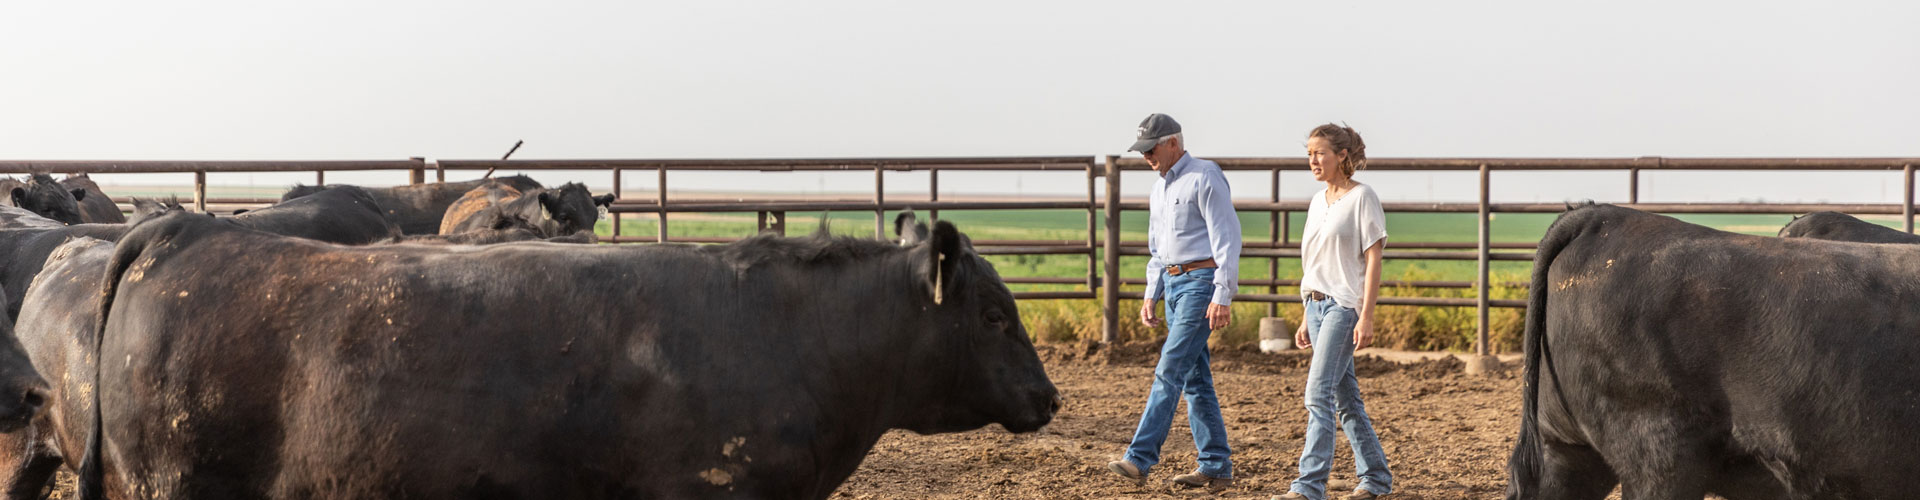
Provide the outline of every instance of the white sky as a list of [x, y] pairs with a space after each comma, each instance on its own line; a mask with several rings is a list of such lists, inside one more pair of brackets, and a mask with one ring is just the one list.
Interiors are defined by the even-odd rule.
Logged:
[[[499, 157], [516, 139], [528, 141], [515, 158], [593, 158], [1091, 155], [1122, 153], [1145, 114], [1165, 111], [1180, 120], [1200, 157], [1300, 155], [1303, 133], [1318, 123], [1342, 120], [1364, 133], [1374, 157], [1920, 156], [1920, 2], [1366, 2], [949, 2], [380, 2], [16, 2], [0, 4], [0, 159], [370, 159]], [[1900, 194], [1898, 173], [1782, 174], [1708, 172], [1643, 174], [1643, 200], [1658, 201], [1766, 199], [1889, 202]], [[1625, 174], [1503, 173], [1495, 175], [1496, 200], [1623, 199]], [[688, 174], [672, 174], [676, 190], [869, 191], [872, 174]], [[1085, 183], [1081, 175], [942, 174], [943, 191], [1073, 195]], [[1395, 200], [1471, 200], [1473, 174], [1373, 173], [1360, 176]], [[1264, 174], [1233, 177], [1238, 197], [1265, 198]], [[273, 185], [309, 176], [233, 175], [215, 182]], [[924, 176], [889, 176], [890, 193], [924, 192]], [[1306, 197], [1316, 187], [1302, 174], [1283, 178], [1288, 198]], [[329, 175], [331, 181], [396, 183], [402, 175]], [[119, 176], [109, 183], [175, 182], [172, 177]], [[1128, 176], [1127, 192], [1145, 192], [1147, 177]], [[629, 186], [650, 190], [652, 175], [632, 175]], [[582, 179], [607, 186], [604, 173]]]

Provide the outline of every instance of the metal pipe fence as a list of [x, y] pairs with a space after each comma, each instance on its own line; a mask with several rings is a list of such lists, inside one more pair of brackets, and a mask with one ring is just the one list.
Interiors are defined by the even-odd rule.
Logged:
[[[211, 198], [206, 195], [206, 173], [314, 172], [316, 183], [324, 184], [327, 171], [405, 170], [411, 183], [424, 183], [428, 169], [442, 182], [447, 170], [608, 171], [617, 200], [610, 208], [613, 243], [723, 243], [740, 238], [670, 237], [668, 221], [673, 213], [756, 213], [756, 228], [784, 234], [789, 212], [873, 212], [876, 235], [885, 238], [888, 211], [924, 210], [936, 221], [944, 210], [1086, 210], [1086, 240], [975, 240], [976, 250], [985, 255], [1085, 255], [1087, 272], [1083, 277], [1007, 277], [1012, 284], [1085, 285], [1085, 290], [1016, 292], [1016, 298], [1026, 300], [1101, 299], [1104, 342], [1117, 340], [1119, 299], [1142, 299], [1141, 292], [1121, 292], [1121, 285], [1144, 285], [1144, 278], [1126, 278], [1144, 270], [1120, 270], [1119, 257], [1148, 255], [1144, 241], [1123, 241], [1120, 223], [1125, 211], [1147, 211], [1147, 202], [1121, 200], [1121, 172], [1151, 170], [1142, 159], [1114, 157], [1055, 156], [1047, 157], [934, 157], [896, 158], [480, 160], [302, 161], [0, 161], [0, 174], [43, 173], [194, 173], [193, 202], [198, 211], [229, 211], [274, 203], [276, 198], [244, 197]], [[1627, 207], [1659, 213], [1792, 214], [1829, 210], [1855, 214], [1902, 215], [1906, 232], [1914, 231], [1914, 168], [1920, 158], [1638, 158], [1370, 158], [1368, 171], [1455, 171], [1479, 173], [1476, 203], [1383, 203], [1387, 213], [1475, 213], [1479, 228], [1475, 242], [1396, 242], [1383, 256], [1390, 260], [1471, 260], [1477, 262], [1477, 278], [1471, 281], [1384, 281], [1384, 287], [1475, 289], [1475, 298], [1379, 297], [1379, 304], [1432, 307], [1474, 307], [1478, 312], [1476, 352], [1488, 353], [1488, 311], [1494, 307], [1525, 308], [1525, 300], [1492, 299], [1489, 295], [1491, 261], [1531, 261], [1534, 243], [1491, 242], [1492, 216], [1501, 213], [1557, 213], [1567, 209], [1564, 203], [1493, 203], [1489, 190], [1493, 171], [1624, 171], [1628, 173]], [[1902, 171], [1901, 203], [1641, 203], [1639, 177], [1642, 170], [1767, 171]], [[756, 200], [670, 199], [668, 171], [802, 172], [873, 171], [874, 189], [871, 199], [815, 200]], [[1244, 242], [1243, 262], [1267, 261], [1266, 279], [1242, 280], [1243, 287], [1264, 288], [1266, 293], [1236, 295], [1238, 301], [1269, 303], [1269, 315], [1277, 315], [1277, 304], [1301, 302], [1299, 295], [1278, 293], [1281, 287], [1298, 287], [1298, 280], [1279, 279], [1279, 259], [1299, 257], [1299, 246], [1290, 233], [1291, 213], [1306, 211], [1307, 202], [1281, 202], [1281, 172], [1308, 170], [1303, 158], [1211, 158], [1227, 171], [1269, 171], [1267, 201], [1235, 201], [1236, 211], [1267, 213], [1268, 239]], [[939, 187], [941, 171], [1085, 172], [1085, 199], [1002, 201], [941, 201]], [[905, 200], [886, 197], [885, 172], [928, 172], [928, 199]], [[628, 170], [654, 171], [658, 183], [652, 199], [627, 197], [623, 181]], [[629, 214], [651, 214], [658, 224], [653, 236], [622, 235], [622, 219]], [[116, 204], [130, 204], [128, 197], [113, 197]], [[1506, 287], [1524, 287], [1525, 283], [1501, 283]]]

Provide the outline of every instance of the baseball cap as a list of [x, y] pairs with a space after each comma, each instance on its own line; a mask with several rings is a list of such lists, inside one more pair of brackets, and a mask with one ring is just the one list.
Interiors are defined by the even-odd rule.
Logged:
[[1151, 150], [1157, 143], [1161, 139], [1181, 132], [1181, 126], [1170, 116], [1160, 113], [1153, 113], [1141, 122], [1138, 128], [1139, 133], [1137, 139], [1127, 151], [1134, 152], [1145, 152]]

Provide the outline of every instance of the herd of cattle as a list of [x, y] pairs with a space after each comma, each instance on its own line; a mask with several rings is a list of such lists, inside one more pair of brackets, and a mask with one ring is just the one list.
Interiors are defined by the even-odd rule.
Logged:
[[[7, 182], [0, 221], [0, 291], [9, 299], [0, 358], [0, 478], [8, 498], [37, 498], [62, 466], [77, 473], [81, 498], [826, 498], [848, 477], [885, 431], [955, 432], [997, 423], [1011, 432], [1030, 432], [1048, 424], [1061, 406], [1001, 278], [952, 225], [899, 221], [900, 242], [764, 235], [725, 245], [583, 246], [609, 196], [594, 197], [577, 183], [551, 190], [523, 177], [383, 188], [296, 187], [279, 204], [223, 218], [191, 213], [176, 203], [136, 200], [128, 218], [90, 180], [36, 175]], [[1509, 499], [1601, 499], [1618, 485], [1628, 498], [1912, 498], [1920, 492], [1920, 246], [1920, 237], [1831, 212], [1798, 217], [1774, 238], [1727, 233], [1621, 207], [1584, 204], [1562, 214], [1539, 244], [1527, 315], [1522, 425], [1510, 463]]]

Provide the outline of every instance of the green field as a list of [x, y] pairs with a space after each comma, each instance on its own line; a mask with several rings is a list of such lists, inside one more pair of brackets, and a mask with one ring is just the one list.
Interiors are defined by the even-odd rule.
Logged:
[[[1471, 347], [1476, 313], [1470, 308], [1426, 308], [1384, 306], [1378, 316], [1379, 345], [1407, 349], [1464, 350]], [[1074, 210], [1025, 210], [1017, 211], [946, 211], [940, 215], [975, 240], [1083, 240], [1087, 234], [1087, 212]], [[1038, 340], [1070, 341], [1098, 337], [1100, 314], [1096, 300], [1032, 300], [1021, 303], [1023, 322]], [[1388, 215], [1389, 248], [1395, 242], [1474, 242], [1477, 234], [1476, 214], [1396, 213]], [[987, 257], [1003, 277], [1085, 277], [1088, 259], [1075, 255], [999, 255]], [[744, 237], [755, 233], [753, 214], [677, 214], [669, 218], [670, 237]], [[1471, 281], [1475, 278], [1477, 263], [1472, 261], [1389, 260], [1383, 272], [1387, 279]], [[1489, 231], [1494, 242], [1536, 242], [1558, 214], [1496, 214]], [[1735, 232], [1770, 236], [1792, 219], [1785, 215], [1680, 215], [1681, 220]], [[1232, 343], [1257, 337], [1257, 320], [1270, 312], [1265, 304], [1237, 303], [1234, 324], [1215, 339]], [[1497, 351], [1517, 350], [1521, 311], [1496, 308], [1490, 321]], [[872, 238], [874, 230], [874, 214], [843, 212], [830, 214], [831, 234]], [[1525, 282], [1530, 274], [1530, 262], [1498, 261], [1493, 263], [1493, 282]], [[1269, 239], [1267, 214], [1242, 213], [1243, 237], [1249, 241]], [[1123, 337], [1146, 338], [1155, 335], [1131, 320], [1137, 313], [1139, 301], [1121, 301]], [[794, 213], [788, 217], [788, 235], [808, 235], [818, 229], [823, 213]], [[1389, 289], [1383, 294], [1394, 296], [1473, 297], [1471, 289]], [[1146, 214], [1131, 211], [1122, 218], [1122, 239], [1133, 241], [1145, 239]], [[652, 217], [626, 217], [622, 230], [624, 235], [651, 236], [657, 231]], [[1241, 279], [1266, 279], [1267, 259], [1242, 259]], [[1145, 256], [1120, 259], [1123, 278], [1144, 277]], [[1299, 262], [1294, 259], [1279, 259], [1277, 273], [1282, 279], [1299, 277]], [[1078, 290], [1084, 286], [1064, 285], [1011, 285], [1016, 290]], [[1494, 287], [1492, 298], [1524, 298], [1525, 290]], [[1300, 307], [1285, 303], [1278, 308], [1280, 315], [1297, 325]], [[1290, 218], [1292, 240], [1300, 235], [1305, 214], [1293, 213]], [[1266, 293], [1265, 288], [1243, 287], [1241, 293]], [[602, 221], [599, 232], [610, 234], [611, 221]]]

